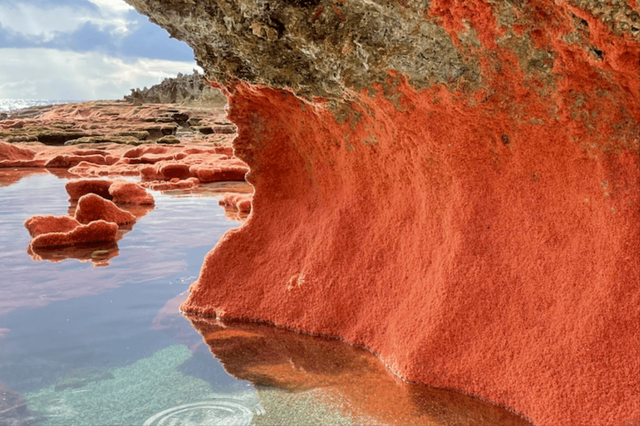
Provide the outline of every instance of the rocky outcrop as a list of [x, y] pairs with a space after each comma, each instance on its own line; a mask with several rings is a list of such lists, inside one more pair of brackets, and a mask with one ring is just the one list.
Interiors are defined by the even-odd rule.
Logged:
[[[160, 83], [149, 88], [137, 89], [131, 89], [131, 94], [123, 98], [127, 101], [138, 104], [149, 103], [165, 104], [176, 103], [211, 103], [224, 105], [225, 99], [223, 95], [217, 90], [208, 85], [206, 79], [195, 69], [193, 74], [185, 75], [180, 73], [174, 78], [169, 78], [165, 79]], [[189, 118], [188, 116], [183, 119], [185, 124]]]
[[250, 219], [239, 229], [228, 232], [210, 254], [182, 309], [193, 313], [263, 321], [311, 333], [331, 335], [371, 348], [392, 371], [409, 380], [457, 390], [506, 406], [542, 425], [605, 425], [640, 424], [640, 293], [639, 30], [640, 10], [635, 0], [606, 2], [584, 0], [491, 2], [479, 0], [384, 1], [270, 1], [126, 0], [172, 34], [190, 44], [208, 79], [217, 81], [229, 96], [229, 118], [239, 127], [234, 152], [248, 164], [255, 192]]

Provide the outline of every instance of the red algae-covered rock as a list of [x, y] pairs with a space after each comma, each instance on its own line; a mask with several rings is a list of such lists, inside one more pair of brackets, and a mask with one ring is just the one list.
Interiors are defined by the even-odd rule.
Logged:
[[221, 196], [218, 202], [222, 206], [228, 209], [236, 210], [242, 213], [246, 213], [248, 214], [251, 210], [251, 201], [253, 197], [253, 194], [237, 193], [226, 193]]
[[113, 242], [117, 241], [118, 227], [116, 223], [109, 222], [102, 220], [97, 220], [85, 225], [80, 225], [67, 232], [56, 232], [46, 233], [39, 235], [32, 240], [30, 244], [31, 249], [59, 247], [64, 247], [105, 242]]
[[217, 166], [201, 165], [196, 165], [191, 167], [191, 172], [203, 183], [223, 181], [244, 181], [249, 169], [248, 167], [239, 165], [221, 165]]
[[167, 152], [168, 148], [161, 146], [140, 146], [126, 151], [123, 155], [123, 158], [137, 158], [141, 157], [145, 154], [163, 154]]
[[180, 163], [164, 163], [158, 167], [158, 171], [162, 176], [166, 180], [170, 180], [174, 178], [185, 179], [191, 176], [188, 165]]
[[101, 165], [111, 165], [117, 162], [118, 158], [113, 156], [95, 155], [66, 155], [58, 155], [46, 162], [45, 167], [50, 168], [70, 168], [84, 162]]
[[86, 194], [79, 199], [75, 214], [75, 218], [81, 223], [86, 224], [95, 221], [101, 220], [114, 223], [118, 225], [133, 224], [136, 220], [135, 216], [128, 212], [119, 208], [111, 201], [105, 199], [95, 194]]
[[69, 232], [81, 224], [74, 218], [69, 216], [35, 215], [26, 220], [24, 224], [28, 231], [31, 237], [36, 237], [42, 234], [51, 233], [62, 233]]
[[29, 160], [33, 160], [36, 154], [34, 151], [27, 148], [18, 147], [8, 143], [0, 142], [0, 161], [10, 161]]
[[45, 166], [45, 161], [41, 160], [0, 160], [0, 168], [37, 168]]
[[70, 181], [65, 184], [65, 188], [70, 197], [70, 201], [75, 201], [87, 194], [92, 193], [106, 199], [113, 199], [109, 189], [114, 182], [110, 180], [98, 179], [82, 179], [78, 180]]
[[147, 192], [144, 188], [134, 182], [120, 181], [115, 181], [109, 188], [108, 192], [112, 198], [112, 201], [117, 204], [129, 204], [150, 205], [154, 205], [154, 199], [152, 195]]
[[[545, 126], [514, 121], [489, 105], [462, 105], [440, 88], [420, 94], [402, 84], [403, 101], [415, 114], [396, 112], [394, 104], [381, 97], [362, 97], [362, 118], [352, 132], [348, 124], [340, 125], [329, 110], [304, 111], [299, 100], [268, 89], [240, 88], [231, 99], [231, 116], [241, 129], [235, 150], [246, 150], [255, 192], [252, 217], [239, 230], [229, 231], [207, 258], [183, 311], [233, 318], [257, 319], [312, 333], [335, 335], [373, 349], [395, 373], [410, 380], [463, 391], [509, 407], [541, 424], [620, 424], [635, 419], [639, 411], [639, 281], [639, 168], [637, 147], [589, 150], [573, 141], [566, 122], [549, 119]], [[247, 124], [258, 113], [270, 119], [269, 131], [253, 132]], [[340, 139], [342, 133], [351, 134], [348, 142], [330, 145], [324, 141]], [[263, 150], [251, 150], [249, 144], [269, 140], [278, 144], [262, 143]], [[294, 116], [301, 126], [293, 129], [289, 124]], [[435, 118], [417, 123], [416, 116]]]
[[153, 190], [163, 191], [172, 190], [176, 190], [193, 188], [199, 185], [200, 181], [196, 178], [188, 178], [188, 179], [173, 181], [154, 181], [142, 182], [140, 186]]
[[182, 310], [196, 314], [263, 321], [309, 333], [331, 335], [370, 348], [395, 374], [412, 381], [460, 391], [512, 409], [540, 425], [640, 425], [640, 71], [640, 18], [637, 0], [604, 2], [590, 0], [489, 2], [482, 0], [433, 0], [429, 2], [316, 2], [279, 2], [268, 0], [258, 9], [251, 0], [193, 0], [194, 8], [169, 0], [127, 0], [193, 46], [198, 61], [229, 95], [229, 119], [239, 126], [233, 152], [251, 167], [247, 179], [255, 188], [251, 216], [243, 226], [226, 234], [208, 256]]

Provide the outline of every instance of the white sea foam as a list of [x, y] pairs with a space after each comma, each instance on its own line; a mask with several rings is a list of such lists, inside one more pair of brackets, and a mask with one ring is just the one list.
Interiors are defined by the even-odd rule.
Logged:
[[0, 112], [5, 112], [17, 110], [35, 106], [51, 105], [56, 104], [62, 104], [72, 102], [74, 101], [69, 100], [58, 100], [36, 99], [0, 99]]

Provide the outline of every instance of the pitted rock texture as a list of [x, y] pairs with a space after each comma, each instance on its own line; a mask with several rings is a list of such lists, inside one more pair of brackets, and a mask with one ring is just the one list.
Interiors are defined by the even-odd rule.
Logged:
[[409, 380], [461, 391], [507, 407], [540, 425], [640, 425], [640, 127], [640, 51], [637, 2], [433, 0], [429, 2], [317, 1], [130, 0], [140, 11], [190, 44], [209, 78], [216, 79], [230, 97], [229, 117], [238, 127], [234, 153], [250, 167], [246, 179], [255, 187], [250, 216], [241, 228], [228, 232], [209, 254], [182, 310], [196, 314], [264, 321], [305, 332], [335, 336], [371, 348], [392, 371]]
[[[137, 89], [131, 89], [131, 94], [124, 97], [126, 101], [137, 104], [146, 103], [168, 104], [169, 103], [190, 103], [206, 102], [224, 105], [225, 99], [223, 95], [217, 90], [209, 86], [203, 76], [195, 70], [193, 74], [184, 75], [180, 73], [174, 78], [167, 78], [160, 83], [149, 88]], [[185, 124], [189, 118], [188, 115], [182, 124], [181, 125]]]

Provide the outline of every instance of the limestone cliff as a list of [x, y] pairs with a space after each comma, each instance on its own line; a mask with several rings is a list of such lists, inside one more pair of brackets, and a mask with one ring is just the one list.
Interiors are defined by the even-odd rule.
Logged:
[[156, 103], [160, 104], [173, 103], [205, 103], [224, 104], [225, 100], [221, 93], [208, 85], [204, 77], [195, 70], [192, 74], [184, 75], [180, 73], [174, 78], [169, 78], [165, 79], [160, 83], [149, 88], [145, 87], [142, 89], [131, 89], [131, 94], [123, 97], [126, 101], [139, 104], [144, 103]]
[[227, 233], [210, 254], [182, 309], [197, 314], [261, 320], [294, 329], [338, 337], [370, 348], [396, 374], [413, 381], [459, 390], [511, 408], [539, 425], [640, 425], [640, 145], [640, 8], [636, 0], [499, 1], [483, 0], [127, 0], [174, 36], [189, 43], [209, 79], [217, 82], [229, 95], [229, 117], [239, 128], [234, 150], [251, 168], [247, 179], [256, 187], [251, 216], [241, 228]]

